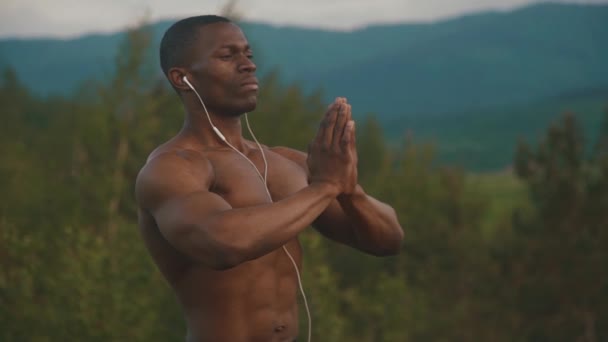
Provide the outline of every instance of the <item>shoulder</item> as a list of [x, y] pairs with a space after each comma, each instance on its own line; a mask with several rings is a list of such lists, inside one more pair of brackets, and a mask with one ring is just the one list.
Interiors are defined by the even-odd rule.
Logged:
[[307, 157], [308, 157], [307, 153], [294, 149], [287, 147], [279, 146], [269, 148], [269, 150], [297, 164], [303, 168], [308, 170], [307, 163]]
[[171, 197], [183, 195], [195, 191], [208, 190], [213, 182], [214, 176], [213, 168], [210, 161], [199, 152], [186, 149], [175, 149], [151, 154], [146, 163], [142, 168], [139, 173], [136, 180], [135, 189], [136, 200], [141, 207], [149, 209], [156, 206], [161, 202]]

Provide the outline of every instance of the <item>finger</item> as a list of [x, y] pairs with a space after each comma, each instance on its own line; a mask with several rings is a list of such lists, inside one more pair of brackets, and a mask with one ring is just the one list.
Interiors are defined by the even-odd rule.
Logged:
[[351, 153], [355, 156], [357, 155], [356, 144], [356, 128], [355, 121], [353, 120], [349, 121], [352, 122], [351, 136], [350, 141], [350, 147]]
[[333, 139], [332, 144], [334, 148], [339, 148], [340, 140], [344, 133], [345, 127], [348, 121], [347, 118], [347, 105], [341, 102], [339, 113], [338, 111], [335, 127], [334, 125]]
[[333, 103], [329, 105], [325, 115], [320, 125], [320, 130], [318, 131], [317, 140], [320, 143], [325, 143], [330, 144], [332, 140], [332, 136], [328, 137], [326, 136], [332, 132], [329, 131], [331, 124], [331, 122], [335, 119], [332, 117], [338, 109], [342, 101], [340, 97], [336, 97]]
[[343, 148], [343, 151], [346, 152], [349, 150], [350, 146], [352, 143], [352, 139], [353, 135], [352, 132], [354, 129], [354, 121], [351, 120], [347, 122], [347, 123], [344, 130], [344, 133], [341, 138], [341, 144]]
[[327, 120], [330, 114], [334, 109], [336, 105], [335, 101], [327, 107], [327, 110], [320, 123], [314, 141], [319, 142], [319, 143], [324, 141], [325, 133], [325, 132], [327, 128]]
[[352, 112], [350, 104], [349, 107], [349, 121], [353, 121], [351, 135], [352, 133], [351, 140], [351, 149], [356, 156], [356, 124], [354, 120], [352, 118]]
[[337, 104], [337, 98], [334, 102], [329, 105], [328, 104], [327, 110], [323, 118], [324, 119], [328, 117], [331, 111]]
[[347, 130], [347, 123], [351, 121], [351, 106], [348, 104], [345, 105], [344, 116], [344, 121], [342, 130], [339, 132], [339, 136], [340, 138], [346, 134], [349, 134]]
[[331, 146], [333, 138], [334, 129], [337, 121], [338, 113], [341, 109], [341, 104], [336, 104], [329, 113], [328, 117], [325, 120], [325, 124], [324, 133], [322, 137], [322, 141], [325, 146]]
[[349, 103], [347, 108], [348, 112], [348, 120], [351, 120], [352, 118], [352, 107]]

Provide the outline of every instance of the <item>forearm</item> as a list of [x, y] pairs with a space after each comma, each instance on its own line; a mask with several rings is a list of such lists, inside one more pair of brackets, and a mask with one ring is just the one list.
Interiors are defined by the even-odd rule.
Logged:
[[377, 255], [389, 255], [398, 253], [401, 248], [403, 237], [403, 230], [399, 223], [394, 209], [388, 205], [377, 200], [372, 197], [367, 195], [359, 185], [356, 191], [353, 195], [340, 195], [337, 199], [348, 220], [348, 224], [353, 233], [353, 239], [358, 248]]
[[226, 263], [230, 267], [246, 261], [258, 258], [284, 245], [312, 223], [327, 207], [336, 196], [335, 187], [324, 183], [312, 184], [287, 198], [273, 203], [251, 207], [226, 210], [210, 217], [200, 224], [193, 241], [206, 241], [213, 253], [222, 259], [222, 263]]

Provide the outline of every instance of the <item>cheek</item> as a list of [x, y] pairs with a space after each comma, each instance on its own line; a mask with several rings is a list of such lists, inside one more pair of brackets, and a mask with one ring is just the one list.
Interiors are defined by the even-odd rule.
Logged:
[[215, 95], [219, 95], [228, 96], [234, 90], [235, 86], [234, 76], [232, 72], [226, 68], [219, 67], [211, 72], [208, 76], [209, 83], [208, 87]]
[[201, 77], [201, 82], [200, 87], [201, 91], [201, 95], [205, 101], [205, 102], [216, 103], [222, 102], [229, 94], [229, 87], [227, 84], [226, 79], [216, 72], [212, 73], [209, 73]]
[[203, 87], [207, 90], [211, 90], [219, 86], [223, 86], [231, 77], [230, 74], [232, 74], [225, 63], [209, 62], [204, 65], [198, 73], [198, 78], [200, 82], [201, 87]]
[[214, 72], [215, 73], [210, 73], [206, 75], [203, 79], [204, 87], [207, 91], [214, 92], [215, 92], [219, 89], [223, 88], [223, 80], [221, 76]]

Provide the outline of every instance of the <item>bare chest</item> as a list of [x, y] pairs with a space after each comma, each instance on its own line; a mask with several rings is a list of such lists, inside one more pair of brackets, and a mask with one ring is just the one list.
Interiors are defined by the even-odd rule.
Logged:
[[239, 208], [279, 201], [289, 196], [307, 186], [307, 174], [300, 166], [290, 160], [268, 151], [267, 156], [268, 165], [266, 186], [261, 176], [264, 176], [264, 162], [260, 155], [249, 156], [253, 165], [240, 155], [236, 154], [219, 158], [210, 157], [214, 170], [214, 181], [211, 187], [211, 191], [216, 193], [222, 197], [234, 208]]

